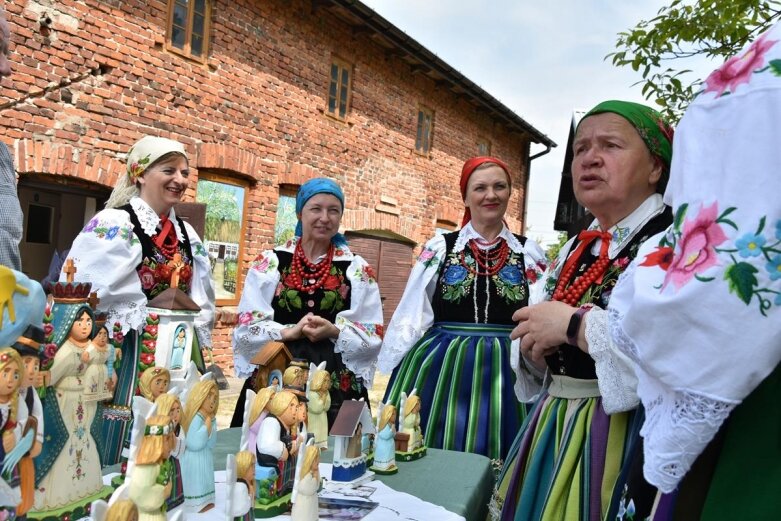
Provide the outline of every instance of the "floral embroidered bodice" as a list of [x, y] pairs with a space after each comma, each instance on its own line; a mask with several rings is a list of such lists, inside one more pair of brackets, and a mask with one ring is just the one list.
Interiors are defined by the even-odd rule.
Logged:
[[[528, 284], [525, 272], [523, 254], [510, 250], [504, 265], [496, 274], [489, 276], [479, 274], [482, 270], [475, 259], [470, 248], [466, 247], [459, 251], [454, 251], [459, 232], [444, 234], [446, 251], [432, 302], [435, 322], [513, 324], [512, 312], [528, 304]], [[502, 247], [500, 242], [486, 251], [490, 257], [492, 251]], [[522, 245], [525, 241], [524, 237], [516, 236]]]
[[[142, 260], [136, 268], [142, 289], [148, 300], [153, 298], [169, 287], [169, 281], [173, 270], [167, 263], [170, 259], [166, 258], [162, 252], [156, 245], [150, 236], [145, 233], [144, 228], [132, 206], [128, 204], [120, 208], [129, 214], [133, 226], [133, 230], [142, 247]], [[180, 270], [179, 289], [186, 293], [190, 293], [190, 285], [192, 278], [192, 271], [193, 257], [189, 239], [183, 222], [177, 217], [178, 224], [184, 236], [184, 240], [179, 240], [178, 251], [185, 266]]]

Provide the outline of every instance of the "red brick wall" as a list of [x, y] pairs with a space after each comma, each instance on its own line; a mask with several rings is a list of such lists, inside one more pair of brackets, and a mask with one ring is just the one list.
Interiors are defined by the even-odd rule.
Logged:
[[[122, 169], [122, 156], [133, 142], [147, 133], [175, 138], [186, 144], [194, 176], [186, 199], [194, 199], [198, 168], [207, 168], [251, 179], [244, 269], [259, 250], [271, 246], [279, 184], [298, 184], [317, 174], [336, 178], [346, 191], [347, 207], [343, 223], [347, 230], [384, 228], [419, 243], [433, 235], [436, 220], [460, 220], [462, 206], [457, 183], [463, 160], [477, 153], [478, 138], [491, 139], [492, 153], [510, 164], [516, 188], [525, 185], [527, 138], [512, 134], [463, 98], [438, 87], [360, 32], [356, 33], [326, 10], [314, 10], [308, 1], [213, 1], [210, 52], [206, 66], [165, 51], [167, 2], [162, 0], [6, 0], [6, 13], [12, 32], [11, 58], [15, 74], [0, 85], [0, 138], [14, 148], [17, 168], [24, 175], [74, 176], [111, 187]], [[353, 65], [351, 110], [346, 123], [324, 116], [331, 58], [333, 54]], [[422, 102], [435, 111], [432, 153], [427, 158], [414, 152], [418, 104]], [[214, 336], [215, 355], [222, 366], [231, 366], [229, 328], [219, 323]], [[520, 230], [523, 190], [514, 190], [507, 219], [514, 231]], [[38, 20], [44, 11], [55, 21], [48, 36], [42, 35]], [[396, 207], [384, 212], [376, 211], [381, 195], [395, 199]]]

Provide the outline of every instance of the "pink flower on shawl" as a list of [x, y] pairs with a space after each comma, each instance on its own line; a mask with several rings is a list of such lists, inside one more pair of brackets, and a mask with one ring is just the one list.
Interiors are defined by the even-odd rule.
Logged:
[[711, 73], [705, 81], [706, 87], [704, 92], [716, 92], [716, 97], [720, 96], [727, 90], [734, 92], [740, 84], [748, 83], [754, 71], [763, 67], [765, 63], [765, 55], [769, 49], [775, 45], [778, 41], [767, 40], [767, 33], [756, 39], [744, 54], [731, 57], [718, 69]]
[[248, 325], [252, 320], [252, 313], [250, 312], [241, 312], [238, 316], [238, 321], [239, 325]]
[[676, 253], [667, 272], [662, 287], [662, 291], [671, 281], [677, 291], [697, 275], [718, 264], [717, 253], [714, 249], [728, 239], [720, 225], [715, 221], [718, 217], [718, 203], [714, 202], [710, 207], [702, 207], [698, 215], [692, 220], [686, 220], [676, 249]]
[[252, 269], [262, 272], [266, 272], [268, 269], [270, 263], [269, 259], [262, 254], [260, 254], [255, 260], [252, 265]]

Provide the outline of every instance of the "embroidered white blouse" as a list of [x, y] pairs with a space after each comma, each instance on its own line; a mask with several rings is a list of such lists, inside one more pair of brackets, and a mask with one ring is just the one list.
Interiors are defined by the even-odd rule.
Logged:
[[[404, 293], [388, 327], [378, 362], [378, 368], [383, 373], [390, 373], [402, 360], [405, 355], [422, 337], [434, 323], [434, 315], [432, 301], [441, 268], [446, 255], [446, 245], [444, 236], [438, 235], [429, 240], [422, 249], [410, 274]], [[546, 263], [544, 253], [537, 243], [528, 238], [523, 246], [505, 225], [498, 236], [504, 239], [513, 253], [523, 254], [525, 270], [533, 270], [537, 277], [541, 276]], [[469, 222], [460, 230], [453, 249], [455, 253], [463, 251], [470, 239], [485, 240]]]
[[[129, 213], [119, 209], [105, 209], [96, 214], [75, 239], [69, 254], [77, 269], [75, 280], [81, 282], [90, 282], [99, 299], [98, 310], [108, 314], [107, 324], [119, 322], [123, 333], [143, 326], [147, 316], [147, 301], [136, 268], [142, 261], [142, 247], [134, 232]], [[208, 256], [201, 240], [193, 228], [186, 221], [184, 225], [190, 241], [193, 258], [190, 298], [202, 308], [195, 321], [195, 325], [201, 347], [211, 346], [211, 330], [213, 326], [215, 306], [215, 295], [211, 278], [211, 268]], [[139, 197], [135, 197], [129, 202], [137, 216], [143, 230], [150, 237], [156, 234], [160, 219], [154, 210]], [[176, 218], [175, 211], [171, 208], [169, 218], [173, 223], [179, 241], [185, 238]], [[60, 280], [65, 281], [65, 274], [61, 274]]]
[[[383, 318], [379, 288], [365, 259], [352, 253], [347, 246], [340, 246], [335, 250], [333, 261], [350, 261], [345, 274], [351, 285], [350, 307], [338, 313], [334, 324], [340, 332], [334, 347], [335, 353], [340, 353], [345, 366], [357, 376], [361, 377], [366, 387], [371, 388], [381, 341]], [[249, 362], [267, 342], [281, 339], [281, 331], [296, 324], [283, 324], [275, 321], [272, 301], [280, 281], [279, 262], [276, 251], [293, 253], [298, 239], [294, 238], [273, 250], [265, 250], [253, 261], [246, 277], [238, 310], [238, 323], [234, 330], [233, 339], [234, 365], [238, 377], [245, 378], [250, 377], [256, 366]]]
[[[640, 403], [637, 394], [637, 381], [631, 360], [613, 344], [608, 328], [607, 312], [595, 306], [585, 317], [586, 337], [589, 347], [589, 354], [594, 360], [598, 383], [604, 409], [609, 414], [633, 409]], [[607, 253], [611, 260], [615, 259], [627, 243], [652, 219], [664, 211], [664, 206], [661, 195], [654, 193], [629, 215], [608, 230], [613, 236]], [[520, 351], [519, 341], [515, 340], [511, 352], [512, 364], [517, 376], [515, 387], [516, 395], [520, 401], [527, 402], [536, 400], [539, 395], [549, 382], [549, 374], [541, 372], [519, 355]], [[556, 281], [576, 238], [572, 237], [560, 250], [560, 256], [534, 286], [530, 291], [530, 305], [545, 301], [552, 300], [550, 280]], [[592, 253], [597, 255], [601, 246], [601, 239], [597, 239], [592, 247]], [[589, 230], [600, 228], [596, 220], [589, 226]]]

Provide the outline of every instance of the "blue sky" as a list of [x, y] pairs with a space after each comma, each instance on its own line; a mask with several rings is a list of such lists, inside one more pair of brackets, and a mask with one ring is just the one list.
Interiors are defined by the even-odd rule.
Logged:
[[[629, 68], [617, 68], [603, 58], [615, 49], [616, 33], [632, 28], [639, 20], [652, 18], [667, 1], [657, 0], [553, 0], [546, 2], [523, 0], [494, 0], [489, 3], [470, 0], [361, 0], [366, 4], [483, 88], [560, 145], [550, 153], [532, 162], [526, 235], [543, 243], [554, 242], [553, 219], [568, 131], [573, 109], [588, 109], [604, 99], [621, 99], [643, 102], [639, 86], [631, 87], [641, 76]], [[701, 63], [697, 70], [706, 75], [712, 67]]]

